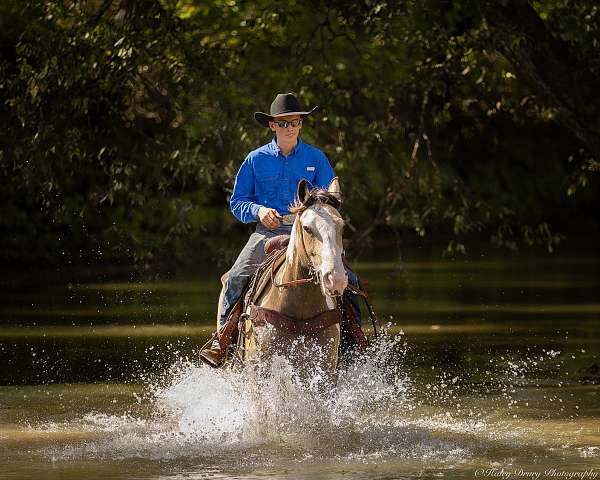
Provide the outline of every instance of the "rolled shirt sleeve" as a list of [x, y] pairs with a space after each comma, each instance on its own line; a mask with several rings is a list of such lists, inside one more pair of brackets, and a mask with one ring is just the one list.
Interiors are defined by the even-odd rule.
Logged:
[[235, 180], [232, 196], [230, 200], [230, 208], [235, 217], [244, 223], [250, 223], [258, 221], [258, 212], [261, 205], [255, 202], [255, 181], [253, 169], [248, 158], [246, 158], [239, 170]]

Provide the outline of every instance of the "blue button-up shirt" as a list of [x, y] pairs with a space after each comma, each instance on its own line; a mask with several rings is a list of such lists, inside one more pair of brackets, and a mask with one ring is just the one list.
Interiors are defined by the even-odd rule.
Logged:
[[233, 214], [242, 222], [249, 223], [258, 221], [258, 211], [261, 206], [275, 209], [282, 215], [289, 213], [288, 207], [294, 200], [298, 182], [302, 179], [306, 179], [313, 187], [326, 188], [334, 177], [333, 170], [326, 156], [321, 150], [298, 139], [297, 144], [290, 154], [286, 157], [282, 154], [275, 137], [271, 142], [249, 153], [239, 169], [230, 201], [230, 208]]

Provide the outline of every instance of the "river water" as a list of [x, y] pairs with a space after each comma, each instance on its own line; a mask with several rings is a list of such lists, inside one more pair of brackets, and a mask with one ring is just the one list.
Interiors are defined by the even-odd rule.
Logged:
[[416, 478], [598, 478], [600, 474], [600, 298], [600, 257], [559, 257], [383, 262], [365, 262], [355, 265], [367, 285], [383, 328], [367, 355], [341, 373], [336, 388], [324, 387], [319, 371], [301, 380], [283, 358], [277, 360], [258, 376], [250, 372], [215, 371], [197, 363], [197, 347], [211, 332], [218, 286], [216, 274], [139, 280], [107, 276], [101, 281], [83, 281], [64, 275], [31, 283], [26, 276], [5, 277], [0, 298], [0, 478], [78, 479], [83, 478], [247, 479], [264, 478], [385, 479]]

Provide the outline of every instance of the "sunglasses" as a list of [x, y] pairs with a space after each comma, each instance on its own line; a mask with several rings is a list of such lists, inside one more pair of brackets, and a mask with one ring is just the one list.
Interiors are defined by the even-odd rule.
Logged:
[[272, 122], [276, 124], [281, 128], [288, 128], [288, 126], [295, 128], [302, 124], [302, 119], [294, 119], [296, 120], [288, 121], [284, 121], [272, 120]]

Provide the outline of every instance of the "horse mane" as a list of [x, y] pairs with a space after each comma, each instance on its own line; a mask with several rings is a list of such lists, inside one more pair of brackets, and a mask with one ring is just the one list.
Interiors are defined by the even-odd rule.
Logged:
[[336, 210], [340, 208], [341, 202], [337, 197], [326, 189], [316, 188], [312, 188], [309, 193], [308, 196], [304, 202], [300, 201], [297, 197], [294, 202], [290, 205], [289, 210], [292, 214], [297, 214], [302, 212], [311, 206], [317, 203], [332, 205]]

